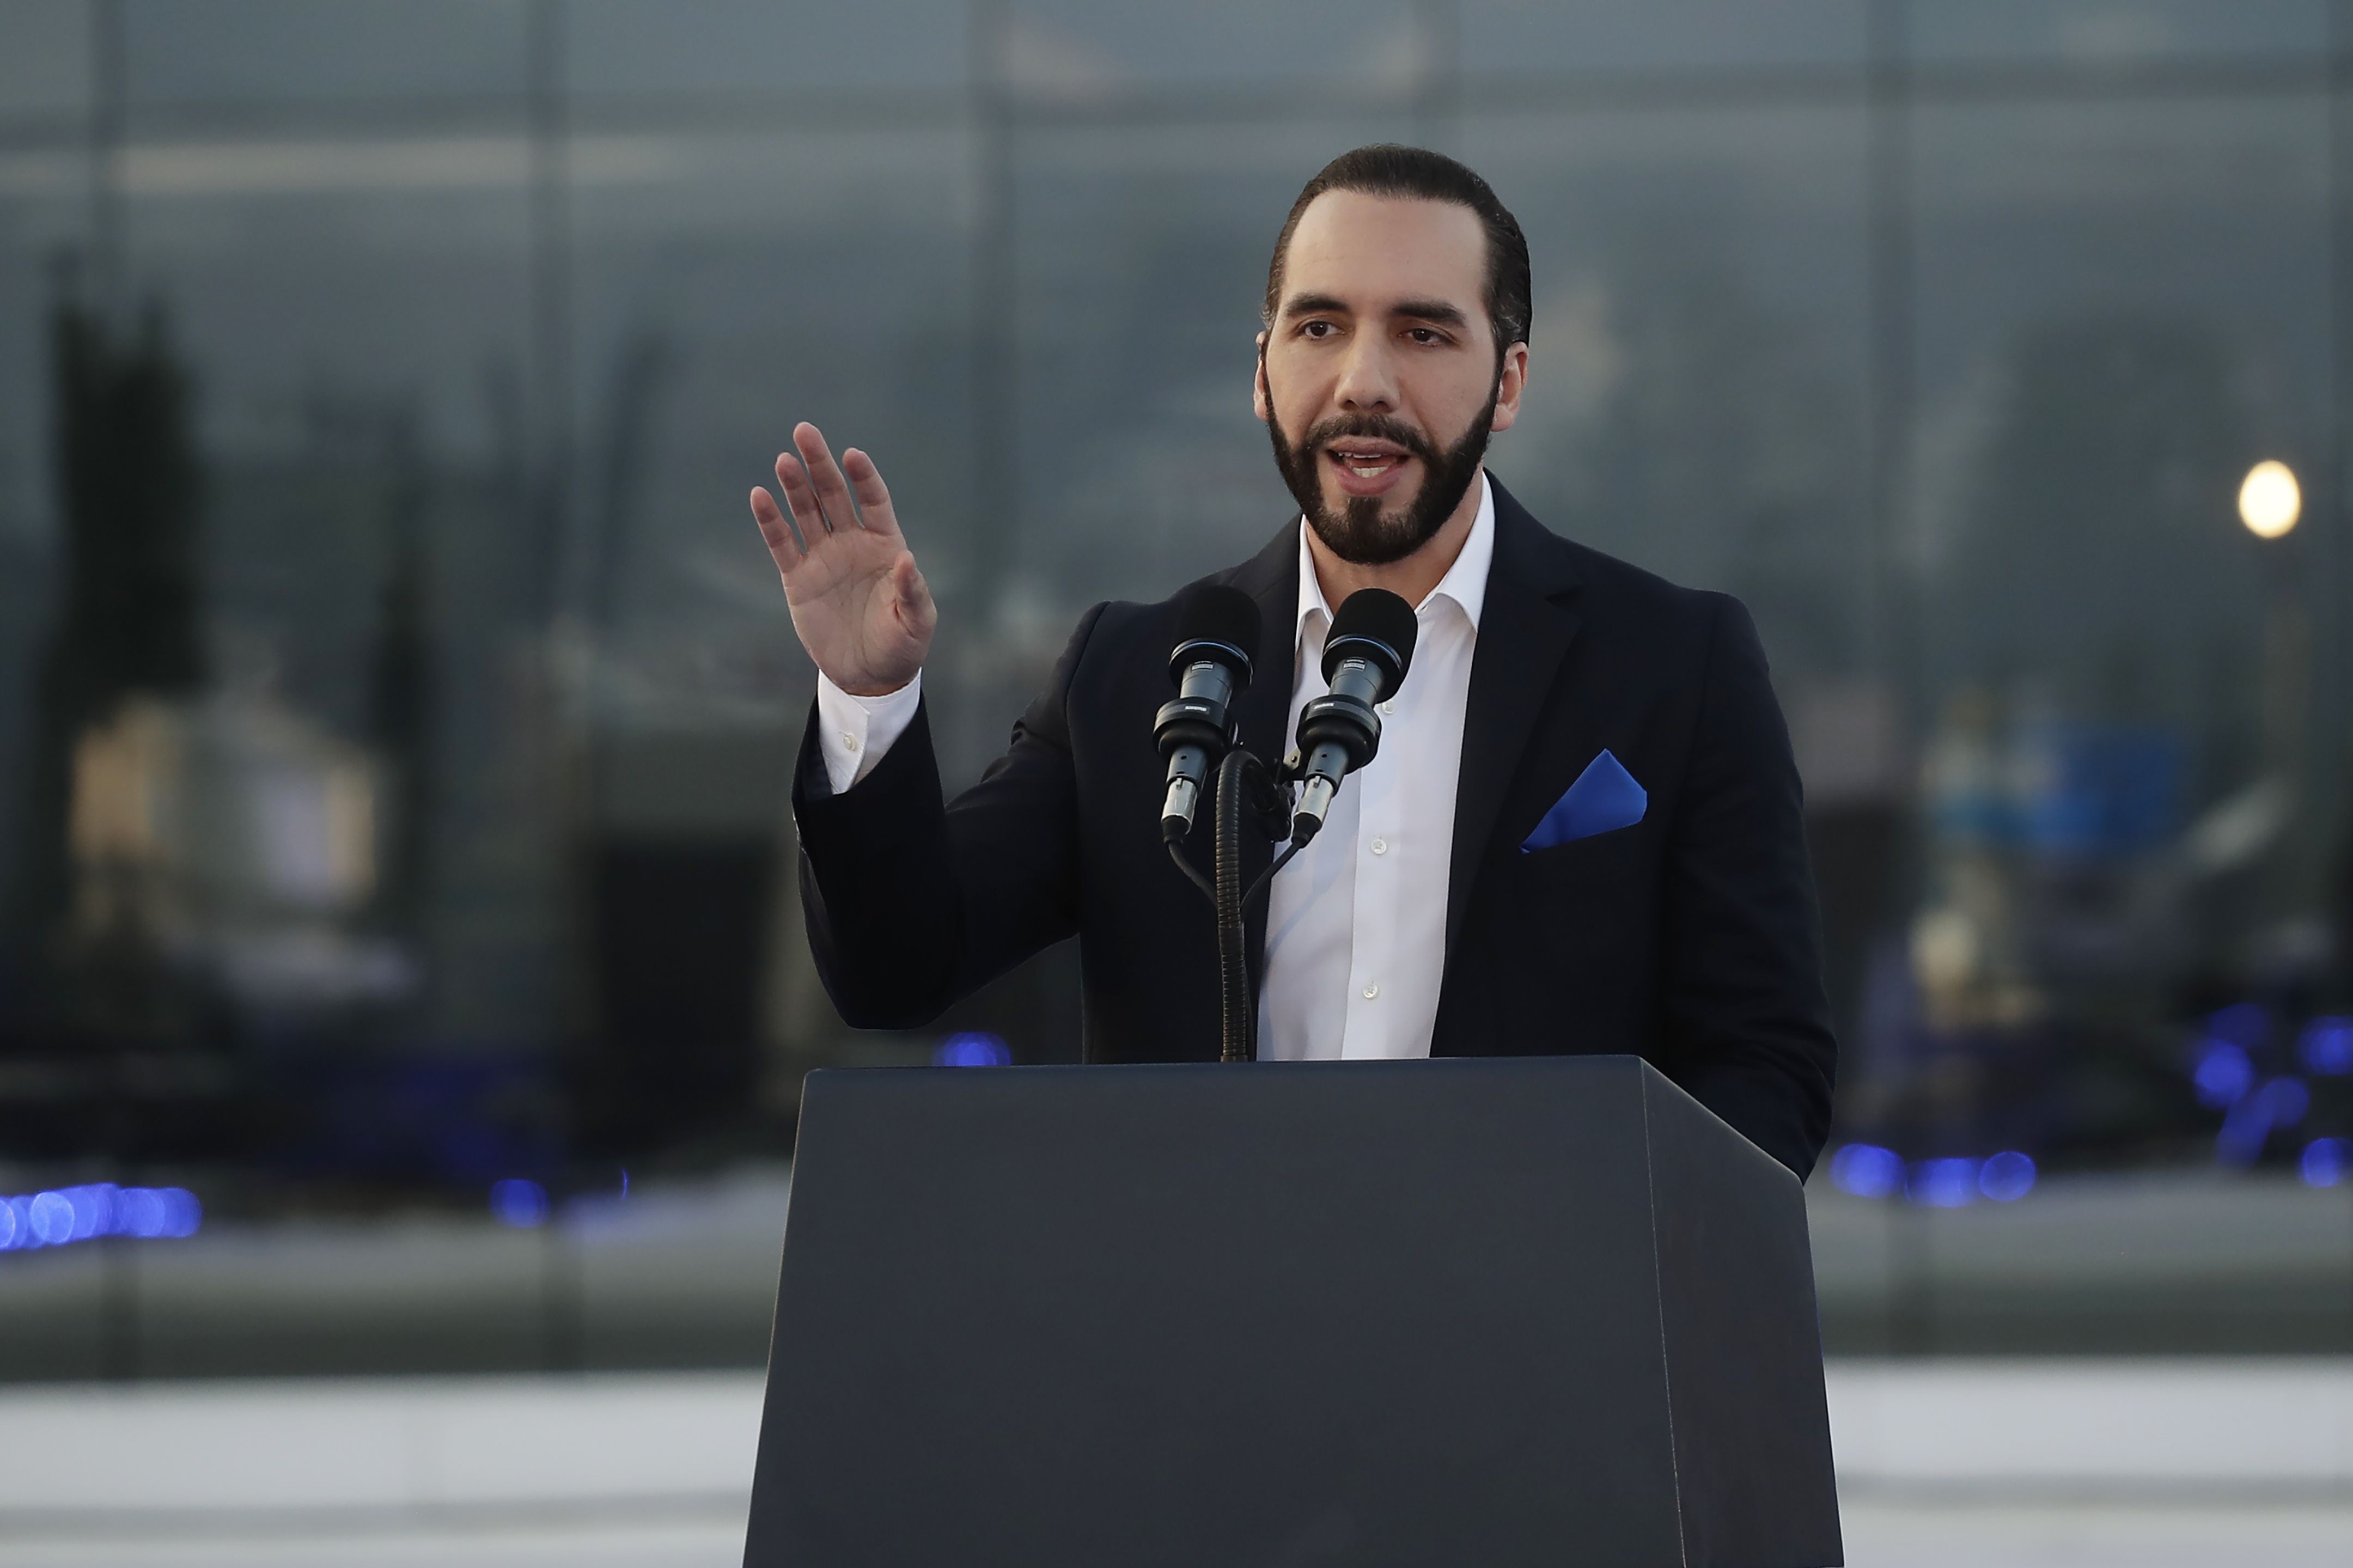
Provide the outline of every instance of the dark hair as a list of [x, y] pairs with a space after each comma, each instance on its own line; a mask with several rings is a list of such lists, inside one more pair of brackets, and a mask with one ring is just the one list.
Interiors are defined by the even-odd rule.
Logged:
[[1335, 158], [1306, 184], [1293, 205], [1278, 237], [1270, 267], [1262, 316], [1271, 328], [1278, 308], [1288, 248], [1302, 216], [1316, 198], [1328, 191], [1345, 190], [1379, 196], [1430, 200], [1466, 206], [1479, 218], [1486, 239], [1485, 309], [1491, 320], [1499, 358], [1511, 344], [1526, 341], [1532, 321], [1532, 291], [1528, 247], [1518, 222], [1481, 176], [1460, 163], [1435, 151], [1383, 142], [1361, 147]]

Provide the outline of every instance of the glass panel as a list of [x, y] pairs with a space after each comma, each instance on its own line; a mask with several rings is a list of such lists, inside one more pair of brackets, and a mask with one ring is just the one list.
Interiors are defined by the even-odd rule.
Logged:
[[[63, 254], [83, 236], [89, 209], [78, 178], [0, 187], [0, 886], [22, 891], [28, 867], [27, 805], [36, 740], [37, 679], [55, 615], [52, 590], [58, 558], [53, 479], [52, 382], [48, 308]], [[0, 1037], [20, 1027], [28, 1009], [37, 965], [20, 934], [22, 921], [13, 905], [0, 915]], [[80, 175], [85, 165], [77, 154], [60, 154], [59, 174]], [[9, 155], [0, 153], [0, 171], [8, 168]]]
[[1356, 143], [1398, 136], [1399, 125], [1372, 121], [1293, 129], [1191, 127], [1176, 137], [1159, 128], [1039, 134], [1023, 139], [1018, 198], [1021, 312], [1018, 578], [1009, 590], [1018, 616], [1055, 623], [1055, 647], [1084, 605], [1107, 596], [1160, 598], [1186, 581], [1253, 554], [1293, 510], [1250, 402], [1255, 342], [1271, 244], [1298, 190], [1324, 162]]
[[2327, 0], [2234, 0], [2221, 5], [2206, 0], [1908, 0], [1906, 21], [1914, 51], [1925, 60], [1962, 59], [2055, 58], [2090, 65], [2112, 65], [2168, 58], [2318, 52], [2327, 42]]
[[1686, 584], [1739, 593], [1755, 611], [1785, 689], [1857, 673], [1865, 659], [1863, 384], [1862, 121], [1851, 110], [1472, 117], [1465, 129], [1465, 153], [1516, 211], [1530, 239], [1536, 297], [1529, 388], [1520, 425], [1498, 439], [1493, 466], [1532, 510], [1557, 531]]
[[1523, 76], [1554, 72], [1573, 78], [1604, 77], [1614, 71], [1702, 67], [1759, 68], [1859, 64], [1865, 51], [1865, 0], [1688, 0], [1677, 5], [1626, 5], [1602, 0], [1462, 0], [1459, 11], [1464, 68]]
[[42, 119], [86, 114], [90, 80], [91, 21], [85, 0], [26, 0], [0, 9], [0, 135], [29, 129]]
[[[1810, 1190], [1826, 1341], [1834, 1352], [2344, 1351], [2353, 1072], [2352, 633], [2333, 348], [2348, 314], [2332, 263], [2327, 0], [1561, 0], [1107, 6], [1071, 0], [887, 0], [849, 7], [525, 0], [126, 0], [129, 135], [113, 204], [91, 186], [96, 5], [28, 0], [0, 7], [0, 1121], [16, 1194], [82, 1179], [186, 1180], [266, 1234], [276, 1263], [231, 1302], [213, 1232], [169, 1255], [67, 1246], [0, 1267], [0, 1377], [757, 1360], [798, 1073], [817, 1062], [1068, 1058], [1076, 1047], [1076, 963], [1066, 946], [915, 1032], [850, 1036], [815, 984], [781, 803], [812, 681], [744, 503], [801, 416], [878, 458], [944, 612], [925, 689], [950, 789], [994, 756], [1088, 603], [1152, 597], [1255, 550], [1293, 514], [1248, 397], [1268, 248], [1301, 183], [1347, 146], [1400, 137], [1460, 151], [1524, 220], [1537, 289], [1528, 407], [1493, 453], [1495, 473], [1556, 531], [1754, 609], [1799, 755], [1842, 1055], [1835, 1149]], [[60, 392], [54, 313], [72, 303], [104, 326], [109, 374], [185, 376], [195, 480], [111, 499], [125, 526], [192, 519], [200, 558], [83, 654], [202, 673], [60, 737], [42, 726], [75, 509], [57, 437], [77, 409], [117, 446], [100, 474], [154, 478], [156, 407]], [[288, 1244], [273, 1205], [323, 1192], [448, 1206], [398, 1247], [367, 1216]], [[317, 1295], [358, 1259], [416, 1288], [414, 1316], [387, 1332], [381, 1299]], [[106, 814], [151, 785], [174, 801], [167, 866]], [[770, 1163], [732, 1199], [693, 1174], [654, 1206], [623, 1192], [719, 1161]], [[566, 96], [545, 140], [531, 136], [533, 16]], [[2241, 489], [2263, 459], [2301, 481], [2295, 528], [2271, 490]], [[1866, 99], [1873, 37], [1918, 66]], [[679, 1274], [686, 1234], [724, 1263]]]
[[627, 0], [575, 0], [566, 12], [572, 82], [581, 93], [735, 91], [774, 98], [786, 107], [802, 92], [880, 88], [961, 84], [968, 70], [971, 29], [963, 0], [883, 0], [870, 5], [786, 7], [754, 0], [684, 0], [650, 6]]
[[1404, 0], [1277, 0], [1271, 4], [1220, 4], [1199, 6], [1105, 6], [1081, 0], [1014, 0], [1002, 45], [1010, 79], [1046, 94], [1112, 100], [1124, 85], [1177, 83], [1229, 86], [1273, 81], [1345, 81], [1369, 84], [1410, 83], [1440, 44], [1423, 10]]
[[390, 575], [406, 547], [419, 552], [424, 647], [435, 705], [413, 743], [432, 773], [433, 887], [427, 890], [434, 1034], [508, 1047], [542, 1038], [554, 1015], [556, 922], [550, 902], [548, 691], [530, 649], [549, 573], [521, 488], [533, 459], [525, 147], [522, 141], [247, 141], [141, 145], [126, 161], [134, 297], [159, 307], [195, 388], [213, 674], [239, 719], [285, 727], [299, 750], [374, 739]]
[[854, 444], [874, 456], [927, 575], [944, 599], [955, 598], [970, 526], [967, 226], [969, 156], [963, 134], [912, 131], [638, 139], [659, 176], [580, 186], [575, 198], [581, 516], [592, 556], [584, 588], [617, 661], [606, 719], [625, 728], [701, 721], [798, 729], [809, 679], [744, 501], [753, 484], [775, 485], [771, 468], [797, 419], [816, 421], [839, 449]]
[[527, 79], [524, 0], [380, 0], [362, 5], [321, 5], [306, 0], [228, 0], [192, 6], [171, 0], [125, 0], [126, 60], [130, 95], [136, 104], [182, 104], [456, 96], [521, 91]]
[[[2055, 1170], [2136, 1161], [2263, 1171], [2272, 1185], [2218, 1188], [2217, 1205], [2286, 1204], [2306, 1146], [2353, 1112], [2311, 1048], [2332, 984], [2329, 910], [2343, 862], [2342, 717], [2316, 698], [2327, 653], [2313, 630], [2343, 615], [2323, 528], [2257, 539], [2241, 519], [2241, 480], [2260, 458], [2285, 461], [2318, 496], [2330, 475], [2326, 119], [2319, 101], [2185, 100], [2168, 103], [1932, 108], [1916, 119], [1918, 708], [1924, 752], [1922, 880], [1903, 963], [1890, 968], [1856, 1056], [1868, 1082], [1861, 1129], [1914, 1152], [1951, 1156], [1955, 1200], [1981, 1197], [1970, 1161], [2019, 1147]], [[1997, 1348], [2031, 1288], [1961, 1251], [1938, 1256], [1959, 1271], [1919, 1330], [1938, 1348]], [[2342, 1344], [2342, 1328], [2286, 1287], [2230, 1307], [2231, 1342], [2285, 1349]], [[2279, 1267], [2322, 1292], [2343, 1254], [2306, 1247]], [[2128, 1331], [2179, 1349], [2199, 1330], [2158, 1313]], [[2238, 1268], [2222, 1252], [2201, 1252], [2208, 1271]]]

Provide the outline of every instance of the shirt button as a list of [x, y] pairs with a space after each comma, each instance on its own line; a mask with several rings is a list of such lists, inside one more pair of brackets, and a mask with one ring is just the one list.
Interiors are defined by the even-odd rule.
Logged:
[[1388, 700], [1381, 702], [1377, 705], [1379, 712], [1386, 716], [1393, 716], [1396, 710], [1395, 700]]
[[1372, 853], [1377, 856], [1385, 855], [1388, 847], [1387, 839], [1377, 837], [1372, 839], [1369, 847]]
[[845, 750], [854, 752], [860, 749], [860, 740], [853, 732], [844, 731], [841, 736], [841, 742]]
[[1367, 1000], [1376, 999], [1380, 992], [1377, 983], [1372, 983], [1363, 986], [1362, 994]]

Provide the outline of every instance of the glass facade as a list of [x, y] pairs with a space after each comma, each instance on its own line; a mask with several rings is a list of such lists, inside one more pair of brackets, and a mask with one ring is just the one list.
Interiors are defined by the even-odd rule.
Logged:
[[[1827, 1333], [1847, 1351], [2353, 1348], [2353, 552], [2344, 495], [2353, 350], [2353, 8], [2320, 0], [1404, 1], [1155, 7], [1021, 0], [895, 0], [850, 7], [575, 1], [23, 0], [0, 12], [0, 1155], [13, 1193], [91, 1181], [187, 1185], [221, 1226], [471, 1205], [497, 1181], [539, 1182], [579, 1256], [553, 1276], [593, 1295], [623, 1171], [704, 1172], [783, 1159], [802, 1070], [825, 1062], [1071, 1058], [1078, 1027], [1074, 954], [1050, 952], [917, 1036], [852, 1037], [817, 988], [799, 929], [784, 786], [812, 682], [744, 502], [799, 417], [876, 455], [944, 613], [927, 686], [951, 785], [976, 775], [1090, 603], [1150, 596], [1255, 550], [1289, 510], [1247, 395], [1267, 250], [1293, 195], [1330, 155], [1376, 139], [1440, 145], [1486, 174], [1529, 233], [1536, 277], [1530, 395], [1492, 467], [1554, 530], [1753, 608], [1805, 772], [1843, 1068], [1834, 1152], [1814, 1182]], [[107, 1273], [43, 1244], [0, 1256], [0, 1319], [53, 1324]], [[512, 1357], [631, 1359], [543, 1301], [522, 1284]], [[2268, 539], [2242, 519], [2242, 481], [2267, 459], [2295, 477], [2295, 526]], [[192, 1319], [154, 1297], [132, 1315], [168, 1345]], [[237, 1356], [197, 1348], [147, 1361], [221, 1369]], [[107, 1359], [86, 1314], [58, 1342]]]

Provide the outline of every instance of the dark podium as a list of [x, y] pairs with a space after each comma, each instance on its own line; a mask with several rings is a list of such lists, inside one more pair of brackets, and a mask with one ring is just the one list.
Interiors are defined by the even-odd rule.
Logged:
[[961, 1568], [1305, 1568], [1305, 1564], [1815, 1568], [1842, 1561], [1805, 1213], [1798, 1181], [1635, 1057], [827, 1072], [807, 1079], [747, 1542], [747, 1567], [954, 1564]]

